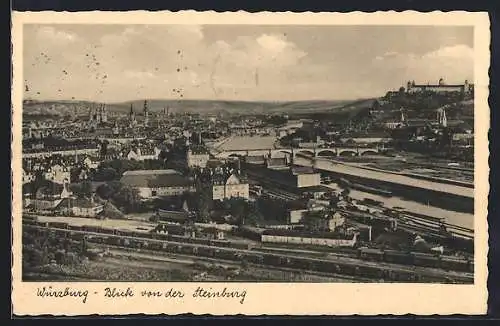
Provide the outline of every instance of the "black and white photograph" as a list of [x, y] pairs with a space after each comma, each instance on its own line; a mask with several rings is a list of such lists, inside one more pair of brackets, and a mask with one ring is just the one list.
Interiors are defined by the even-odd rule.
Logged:
[[438, 25], [168, 24], [137, 24], [115, 24], [43, 23], [22, 25], [22, 282], [136, 282], [409, 283], [474, 284], [475, 258], [475, 99], [474, 26]]

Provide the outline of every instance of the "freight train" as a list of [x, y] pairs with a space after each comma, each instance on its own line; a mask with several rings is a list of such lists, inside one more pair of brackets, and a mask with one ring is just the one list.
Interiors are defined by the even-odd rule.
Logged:
[[[140, 234], [144, 237], [134, 237], [135, 232], [131, 232], [132, 236], [127, 232], [119, 235], [110, 233], [106, 236], [101, 228], [101, 234], [87, 234], [86, 238], [89, 243], [96, 243], [133, 249], [143, 249], [175, 254], [193, 255], [222, 260], [237, 261], [263, 265], [320, 272], [346, 275], [363, 278], [391, 280], [392, 282], [403, 281], [420, 281], [425, 282], [442, 281], [444, 277], [440, 275], [433, 276], [421, 274], [410, 269], [401, 268], [397, 270], [392, 270], [377, 266], [367, 265], [362, 263], [356, 264], [345, 262], [334, 261], [317, 258], [291, 256], [238, 249], [230, 247], [226, 248], [192, 243], [181, 243], [165, 242], [160, 239], [144, 238], [145, 233]], [[57, 224], [50, 223], [53, 233], [66, 236], [72, 233], [72, 227], [68, 225], [66, 229], [62, 228], [62, 224], [56, 222]], [[447, 282], [471, 283], [471, 278], [467, 276], [461, 277], [457, 276], [452, 280], [447, 278]], [[76, 228], [88, 229], [86, 226]], [[95, 226], [89, 228], [96, 231]]]
[[[105, 238], [98, 236], [89, 236], [94, 242], [105, 243], [122, 246], [132, 246], [136, 248], [142, 248], [145, 243], [151, 243], [147, 240], [154, 240], [153, 244], [146, 247], [154, 250], [160, 249], [153, 246], [160, 246], [167, 251], [171, 247], [174, 252], [192, 255], [192, 254], [223, 259], [233, 260], [236, 258], [259, 264], [267, 263], [262, 257], [269, 257], [265, 259], [282, 259], [276, 265], [284, 265], [300, 268], [311, 268], [310, 257], [285, 258], [281, 255], [258, 252], [241, 254], [237, 253], [242, 257], [237, 258], [234, 249], [246, 251], [252, 249], [248, 243], [238, 243], [225, 240], [218, 240], [186, 237], [177, 235], [131, 231], [125, 231], [94, 226], [77, 226], [62, 222], [40, 222], [33, 219], [23, 219], [23, 224], [65, 230], [65, 236], [72, 231], [82, 231], [110, 235], [114, 237]], [[453, 257], [413, 252], [405, 252], [393, 250], [383, 250], [364, 247], [357, 249], [357, 257], [363, 260], [384, 262], [395, 264], [437, 268], [467, 272], [474, 272], [474, 264], [472, 260], [461, 259]], [[342, 275], [339, 271], [350, 271], [351, 265], [334, 264], [330, 261], [317, 260], [321, 263], [312, 270], [327, 272], [322, 266], [326, 264], [332, 268], [329, 272], [336, 271]], [[157, 241], [155, 240], [176, 242], [175, 244]], [[365, 265], [359, 268], [367, 268]], [[134, 241], [128, 238], [135, 238]]]
[[366, 248], [359, 248], [357, 254], [358, 254], [358, 258], [371, 261], [392, 263], [397, 264], [418, 266], [422, 267], [439, 268], [447, 270], [452, 270], [466, 272], [474, 272], [474, 260], [456, 258], [456, 257], [433, 254], [414, 252], [404, 252], [393, 250], [385, 250]]
[[232, 248], [245, 250], [249, 250], [249, 245], [245, 243], [232, 242], [227, 240], [220, 240], [188, 237], [180, 235], [165, 234], [153, 232], [128, 231], [102, 227], [98, 226], [90, 226], [86, 225], [82, 226], [72, 225], [68, 223], [60, 222], [41, 222], [31, 219], [23, 220], [23, 224], [73, 231], [82, 231], [96, 233], [107, 234], [126, 237], [133, 237], [149, 239], [153, 239], [167, 241], [179, 242], [191, 244], [198, 244], [208, 246], [213, 246], [227, 248]]

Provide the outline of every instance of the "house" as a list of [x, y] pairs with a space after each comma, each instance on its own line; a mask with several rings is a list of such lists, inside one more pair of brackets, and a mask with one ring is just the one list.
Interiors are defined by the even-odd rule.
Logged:
[[58, 184], [62, 184], [70, 181], [71, 174], [70, 173], [70, 169], [65, 166], [59, 164], [55, 164], [50, 167], [49, 168], [45, 173], [44, 176], [46, 180], [51, 181]]
[[208, 238], [214, 240], [224, 240], [225, 238], [225, 232], [222, 230], [214, 227], [211, 227], [203, 229], [202, 233]]
[[286, 167], [288, 164], [288, 160], [287, 156], [283, 156], [285, 157], [278, 157], [272, 158], [270, 157], [266, 159], [266, 164], [268, 168], [275, 168]]
[[125, 157], [129, 160], [143, 161], [146, 160], [154, 160], [158, 159], [160, 153], [162, 153], [160, 149], [156, 147], [152, 148], [144, 147], [136, 147], [138, 148], [128, 150], [125, 155]]
[[51, 211], [55, 209], [65, 198], [69, 198], [72, 194], [69, 188], [67, 183], [63, 184], [55, 183], [47, 180], [44, 184], [35, 189], [35, 185], [32, 183], [28, 183], [23, 186], [23, 195], [25, 198], [24, 204], [26, 208], [30, 208], [36, 211]]
[[217, 173], [212, 178], [212, 200], [220, 200], [232, 198], [240, 198], [249, 199], [249, 184], [244, 180], [242, 176], [235, 173], [225, 174], [227, 173]]
[[164, 196], [175, 196], [180, 195], [186, 192], [191, 192], [195, 191], [193, 181], [182, 175], [178, 172], [174, 170], [170, 170], [146, 170], [126, 171], [121, 178], [121, 182], [126, 185], [137, 189], [142, 199], [149, 199]]
[[306, 187], [319, 186], [321, 183], [321, 177], [320, 173], [316, 173], [312, 168], [306, 167], [294, 167], [291, 172], [295, 176], [296, 180], [296, 186], [299, 188]]
[[100, 163], [98, 159], [88, 156], [82, 162], [85, 167], [89, 169], [97, 169]]
[[210, 157], [209, 153], [202, 149], [189, 149], [187, 153], [186, 161], [189, 168], [198, 167], [204, 168], [208, 165], [207, 164], [210, 159]]
[[338, 227], [343, 225], [345, 221], [344, 216], [339, 212], [334, 213], [324, 210], [313, 210], [309, 209], [308, 211], [304, 213], [301, 221], [308, 229], [313, 230], [330, 231], [334, 231]]
[[31, 182], [35, 180], [35, 176], [34, 174], [30, 172], [25, 169], [23, 169], [23, 185]]
[[97, 203], [92, 199], [82, 198], [66, 198], [58, 204], [56, 209], [62, 213], [69, 214], [73, 216], [93, 218], [97, 217], [100, 213], [104, 211], [104, 205]]

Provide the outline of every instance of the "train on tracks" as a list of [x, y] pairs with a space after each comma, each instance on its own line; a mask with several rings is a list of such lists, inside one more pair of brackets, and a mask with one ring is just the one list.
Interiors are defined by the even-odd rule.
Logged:
[[[254, 248], [249, 243], [239, 243], [226, 240], [219, 240], [187, 237], [177, 235], [146, 232], [116, 230], [97, 226], [78, 226], [63, 222], [41, 222], [33, 218], [23, 218], [23, 224], [63, 231], [65, 236], [70, 234], [81, 239], [82, 231], [100, 235], [107, 235], [114, 236], [100, 241], [105, 238], [91, 235], [91, 239], [112, 245], [139, 248], [146, 242], [149, 249], [170, 251], [181, 254], [192, 255], [198, 255], [223, 259], [243, 259], [249, 262], [264, 264], [263, 257], [271, 255], [275, 259], [279, 257], [284, 258], [283, 254], [274, 254]], [[352, 251], [352, 255], [361, 260], [375, 262], [382, 262], [401, 265], [436, 268], [470, 273], [474, 273], [474, 261], [456, 257], [425, 253], [375, 249], [366, 247], [361, 247]], [[343, 265], [327, 260], [303, 256], [294, 258], [290, 261], [276, 261], [277, 266], [283, 264], [298, 268], [311, 268], [310, 261], [315, 259], [322, 262], [318, 267], [320, 272], [326, 272], [325, 268], [321, 267], [325, 264], [330, 267], [329, 272], [336, 271], [341, 274], [345, 271], [351, 271], [350, 264]], [[235, 249], [247, 252], [244, 256], [233, 256]], [[128, 238], [135, 238], [131, 243], [130, 240], [124, 241]], [[176, 244], [169, 244], [164, 241], [172, 242]], [[364, 271], [369, 273], [373, 274], [373, 271]], [[151, 246], [148, 241], [152, 239]], [[223, 251], [227, 248], [230, 252]], [[297, 258], [301, 263], [296, 262]]]
[[440, 273], [425, 273], [402, 267], [397, 269], [383, 267], [364, 263], [344, 262], [318, 258], [304, 257], [262, 252], [230, 247], [211, 246], [203, 244], [182, 242], [168, 242], [163, 239], [159, 239], [144, 237], [145, 233], [138, 235], [127, 233], [118, 234], [111, 232], [105, 234], [101, 228], [99, 234], [95, 228], [78, 227], [82, 230], [73, 229], [65, 223], [56, 222], [42, 223], [34, 221], [25, 225], [51, 232], [56, 236], [84, 239], [89, 243], [113, 246], [138, 250], [144, 249], [173, 254], [190, 255], [229, 261], [237, 261], [261, 265], [272, 266], [276, 268], [289, 268], [334, 274], [374, 279], [381, 279], [393, 282], [427, 282], [470, 283], [474, 280], [468, 275], [454, 275], [448, 278]]
[[192, 244], [199, 244], [201, 245], [241, 249], [249, 250], [249, 244], [247, 243], [232, 242], [227, 240], [221, 240], [189, 237], [180, 235], [168, 234], [153, 232], [128, 231], [96, 226], [90, 226], [86, 225], [82, 226], [74, 225], [63, 222], [41, 222], [33, 218], [23, 219], [23, 224], [51, 228], [73, 231], [81, 231], [106, 234], [127, 237], [133, 237], [149, 239], [153, 239], [167, 241], [180, 242]]
[[445, 256], [437, 254], [432, 254], [416, 252], [405, 252], [393, 250], [386, 250], [367, 248], [358, 248], [357, 254], [360, 259], [377, 262], [382, 262], [406, 265], [410, 265], [423, 267], [438, 268], [446, 270], [450, 270], [474, 273], [474, 261], [472, 260], [449, 256]]

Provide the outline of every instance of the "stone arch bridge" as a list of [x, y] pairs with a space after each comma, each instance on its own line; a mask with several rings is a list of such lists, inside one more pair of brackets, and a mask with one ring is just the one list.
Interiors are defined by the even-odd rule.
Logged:
[[320, 148], [294, 148], [292, 149], [288, 148], [266, 149], [238, 150], [229, 150], [213, 153], [216, 157], [223, 158], [245, 156], [265, 156], [278, 157], [284, 155], [296, 157], [304, 156], [309, 157], [325, 157], [348, 156], [378, 155], [381, 151], [379, 147], [352, 147], [340, 146], [342, 147]]

